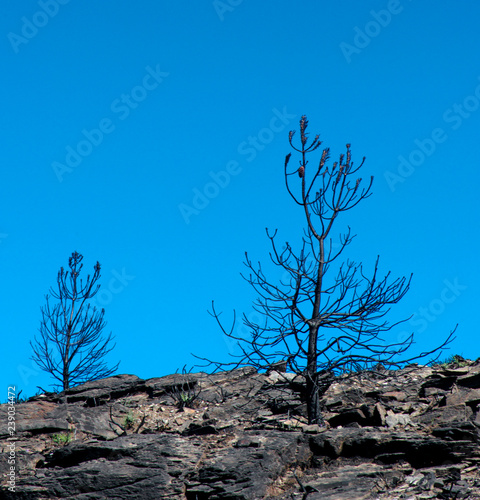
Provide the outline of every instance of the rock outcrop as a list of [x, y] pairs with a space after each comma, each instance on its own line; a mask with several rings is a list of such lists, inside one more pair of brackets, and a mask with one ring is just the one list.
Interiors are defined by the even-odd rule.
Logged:
[[[6, 426], [1, 426], [2, 453], [0, 498], [40, 500], [58, 498], [81, 500], [114, 499], [254, 500], [265, 499], [339, 500], [374, 499], [480, 499], [480, 362], [465, 361], [444, 366], [428, 367], [413, 365], [397, 371], [378, 369], [349, 377], [326, 379], [322, 403], [325, 426], [308, 425], [303, 397], [304, 379], [281, 369], [262, 374], [248, 368], [208, 375], [203, 373], [179, 375], [143, 380], [133, 375], [120, 375], [88, 383], [58, 394], [45, 394], [16, 405], [15, 462], [16, 471], [15, 492], [9, 490], [5, 475], [11, 466], [7, 463], [9, 441]], [[1, 422], [7, 422], [7, 405], [0, 405]]]

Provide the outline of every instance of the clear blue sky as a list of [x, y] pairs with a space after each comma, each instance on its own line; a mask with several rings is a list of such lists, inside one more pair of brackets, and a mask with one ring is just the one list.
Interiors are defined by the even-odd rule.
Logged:
[[406, 332], [417, 332], [417, 351], [436, 345], [459, 322], [457, 338], [449, 353], [476, 359], [480, 354], [476, 311], [480, 273], [478, 264], [480, 96], [480, 79], [478, 23], [480, 8], [477, 2], [368, 1], [314, 2], [232, 0], [202, 2], [122, 1], [82, 2], [78, 0], [27, 1], [10, 3], [0, 18], [3, 105], [1, 116], [3, 166], [0, 187], [0, 316], [2, 320], [2, 359], [0, 375], [5, 394], [7, 385], [15, 382], [29, 396], [52, 381], [30, 363], [30, 341], [37, 334], [44, 297], [74, 250], [84, 255], [84, 272], [91, 272], [97, 259], [102, 265], [102, 294], [98, 302], [106, 309], [107, 331], [115, 334], [117, 345], [108, 360], [121, 362], [119, 371], [146, 378], [164, 375], [195, 362], [190, 353], [226, 360], [231, 347], [207, 312], [213, 298], [228, 321], [234, 308], [248, 314], [255, 293], [240, 277], [245, 250], [255, 260], [266, 261], [269, 247], [264, 228], [279, 228], [278, 239], [295, 244], [303, 223], [301, 213], [286, 194], [283, 183], [283, 161], [289, 151], [288, 130], [297, 129], [300, 116], [307, 113], [312, 134], [318, 132], [334, 158], [351, 142], [354, 160], [368, 157], [361, 176], [374, 175], [373, 195], [344, 219], [358, 236], [348, 252], [370, 270], [379, 253], [382, 275], [391, 270], [393, 276], [414, 275], [410, 292], [392, 311], [391, 320], [416, 314], [414, 320], [394, 330], [386, 340], [398, 340]]

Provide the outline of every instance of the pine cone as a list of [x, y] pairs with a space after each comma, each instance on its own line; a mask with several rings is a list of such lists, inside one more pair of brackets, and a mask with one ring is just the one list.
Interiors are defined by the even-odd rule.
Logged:
[[298, 170], [298, 174], [300, 178], [303, 178], [305, 169], [303, 166], [300, 166]]

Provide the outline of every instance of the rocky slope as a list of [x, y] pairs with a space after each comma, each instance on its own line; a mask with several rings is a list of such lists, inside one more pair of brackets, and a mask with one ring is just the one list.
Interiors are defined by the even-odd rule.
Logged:
[[[302, 394], [304, 383], [302, 377], [273, 370], [264, 375], [248, 368], [211, 375], [202, 374], [174, 375], [146, 380], [130, 375], [120, 375], [82, 385], [60, 394], [46, 394], [16, 405], [15, 465], [16, 469], [15, 493], [7, 489], [9, 438], [5, 424], [0, 427], [2, 484], [0, 498], [33, 500], [60, 498], [80, 500], [113, 499], [255, 500], [260, 499], [346, 500], [367, 499], [480, 499], [480, 364], [479, 360], [434, 367], [410, 366], [402, 370], [388, 371], [381, 368], [355, 377], [325, 380], [326, 391], [322, 398], [325, 426], [307, 425]], [[7, 422], [7, 407], [0, 405], [0, 422]]]

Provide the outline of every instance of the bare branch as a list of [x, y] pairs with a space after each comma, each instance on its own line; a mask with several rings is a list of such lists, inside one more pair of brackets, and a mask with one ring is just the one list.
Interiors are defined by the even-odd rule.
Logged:
[[328, 148], [323, 149], [318, 166], [311, 171], [306, 155], [321, 147], [318, 134], [309, 144], [307, 131], [308, 119], [303, 115], [300, 121], [300, 147], [293, 144], [294, 130], [289, 133], [290, 146], [300, 155], [299, 167], [290, 167], [291, 153], [285, 157], [284, 174], [287, 191], [297, 205], [301, 207], [307, 225], [297, 253], [288, 242], [280, 251], [276, 243], [277, 230], [266, 233], [271, 242], [270, 263], [284, 271], [281, 279], [270, 279], [261, 264], [254, 265], [247, 253], [244, 262], [247, 272], [241, 275], [258, 293], [252, 308], [264, 318], [261, 322], [253, 321], [243, 314], [242, 321], [251, 334], [247, 337], [234, 334], [236, 315], [230, 329], [225, 329], [213, 304], [211, 313], [226, 336], [236, 340], [240, 354], [231, 354], [235, 361], [228, 363], [219, 363], [200, 358], [219, 369], [251, 366], [264, 371], [274, 362], [285, 361], [289, 370], [305, 376], [309, 423], [318, 423], [322, 421], [319, 404], [320, 393], [326, 386], [319, 382], [320, 375], [326, 373], [339, 374], [360, 372], [380, 364], [390, 368], [396, 368], [441, 351], [453, 340], [454, 329], [439, 346], [415, 356], [407, 357], [403, 354], [415, 344], [413, 334], [401, 342], [390, 344], [380, 336], [406, 320], [390, 323], [384, 320], [392, 305], [397, 304], [409, 290], [412, 277], [392, 279], [389, 272], [381, 277], [378, 256], [370, 273], [365, 273], [362, 265], [349, 260], [338, 265], [336, 261], [353, 239], [350, 228], [334, 243], [330, 233], [337, 219], [371, 195], [373, 176], [367, 185], [355, 175], [364, 164], [364, 157], [358, 166], [353, 164], [350, 144], [346, 144], [346, 152], [329, 168], [327, 164], [330, 153]]
[[58, 300], [52, 307], [49, 295], [46, 296], [46, 304], [41, 310], [42, 316], [40, 328], [40, 338], [30, 343], [33, 350], [33, 359], [41, 369], [51, 374], [60, 384], [53, 385], [64, 389], [92, 380], [107, 377], [115, 373], [119, 364], [109, 369], [103, 359], [114, 347], [111, 333], [104, 339], [101, 332], [106, 325], [103, 308], [100, 312], [87, 301], [96, 295], [100, 287], [97, 283], [100, 278], [100, 263], [95, 263], [93, 276], [88, 275], [85, 283], [78, 277], [82, 268], [83, 256], [75, 251], [69, 259], [70, 272], [61, 267], [57, 277], [57, 288], [50, 291], [52, 297]]

